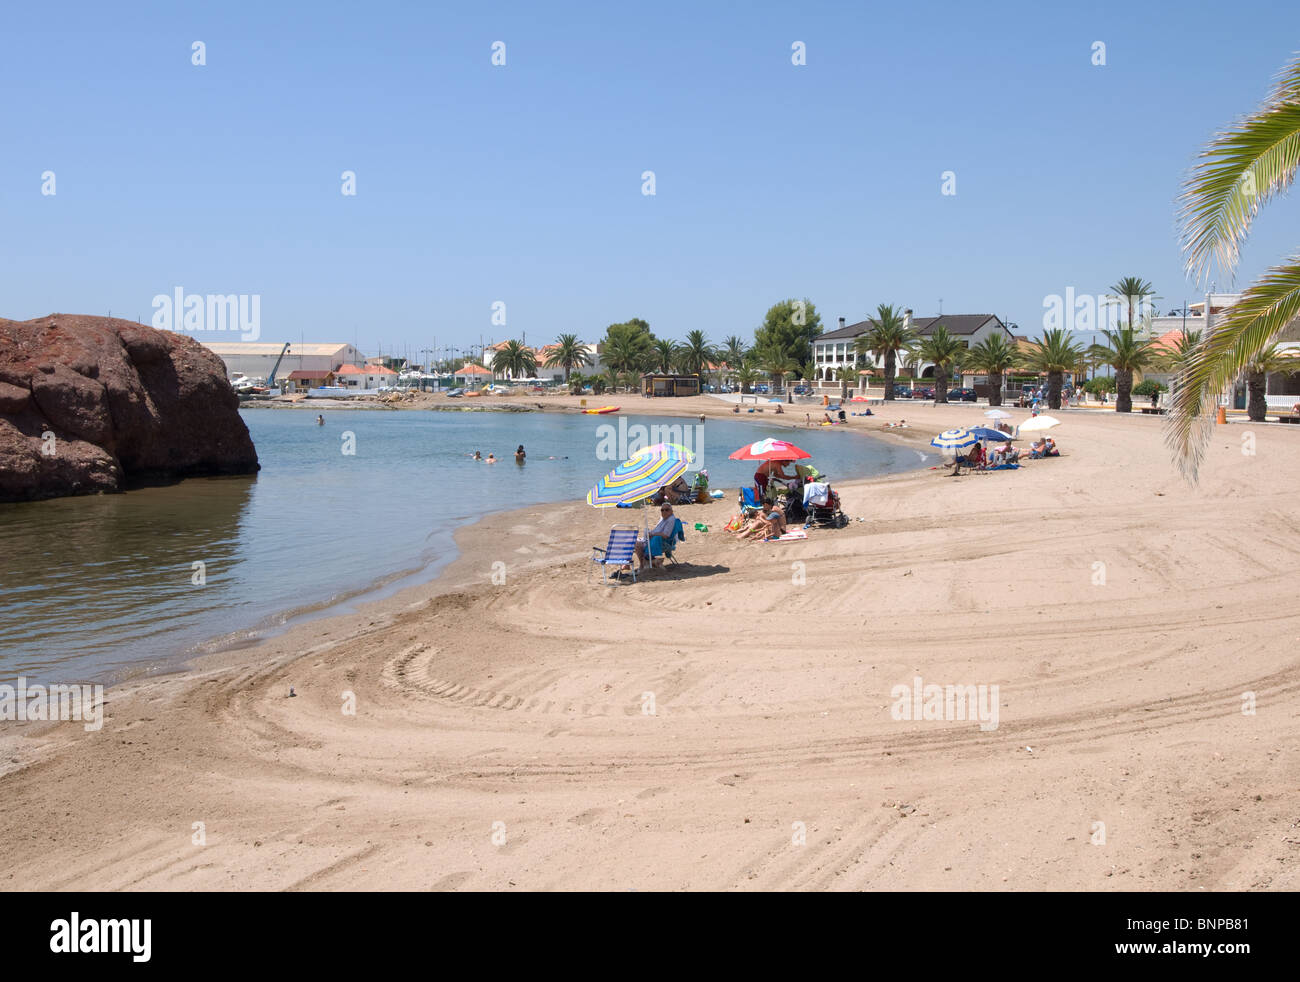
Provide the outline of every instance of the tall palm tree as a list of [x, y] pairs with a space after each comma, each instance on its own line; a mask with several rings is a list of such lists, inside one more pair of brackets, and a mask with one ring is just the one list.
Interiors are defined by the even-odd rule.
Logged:
[[677, 347], [671, 340], [660, 338], [653, 342], [652, 352], [653, 366], [656, 371], [662, 374], [671, 374], [677, 351]]
[[751, 361], [747, 359], [741, 362], [735, 373], [735, 377], [741, 386], [741, 392], [746, 394], [750, 393], [753, 385], [757, 381], [759, 373]]
[[990, 406], [1002, 406], [1003, 374], [1015, 366], [1019, 356], [1017, 350], [1000, 334], [990, 336], [971, 349], [968, 356], [968, 365], [976, 371], [987, 374], [990, 388], [989, 401]]
[[934, 363], [935, 393], [935, 403], [946, 403], [950, 370], [964, 354], [964, 347], [959, 339], [951, 335], [943, 325], [939, 324], [927, 335], [912, 346], [911, 351], [919, 361]]
[[798, 364], [792, 357], [778, 349], [772, 349], [759, 354], [758, 367], [769, 375], [775, 383], [775, 391], [781, 391], [784, 387], [785, 375], [797, 370]]
[[1148, 281], [1136, 276], [1125, 276], [1109, 288], [1114, 296], [1126, 303], [1128, 314], [1128, 326], [1130, 330], [1134, 328], [1134, 311], [1142, 307], [1144, 299], [1154, 295], [1154, 289]]
[[1266, 391], [1267, 375], [1279, 372], [1292, 373], [1300, 371], [1300, 358], [1292, 351], [1279, 351], [1275, 342], [1256, 354], [1248, 361], [1245, 367], [1248, 395], [1247, 411], [1250, 421], [1263, 422], [1267, 411]]
[[835, 374], [836, 381], [840, 382], [840, 392], [841, 404], [848, 399], [848, 387], [851, 382], [856, 382], [857, 378], [857, 369], [846, 365], [838, 368]]
[[576, 334], [562, 334], [556, 338], [554, 349], [549, 352], [545, 361], [545, 367], [562, 367], [565, 374], [565, 384], [569, 382], [572, 369], [590, 366], [593, 362], [586, 345], [579, 341]]
[[1114, 331], [1108, 330], [1103, 331], [1108, 343], [1091, 346], [1089, 350], [1101, 363], [1110, 365], [1115, 371], [1116, 389], [1116, 411], [1126, 413], [1132, 412], [1132, 401], [1131, 397], [1134, 371], [1144, 371], [1158, 361], [1158, 353], [1153, 341], [1140, 339], [1133, 327], [1124, 327]]
[[1053, 409], [1060, 409], [1060, 399], [1064, 373], [1071, 370], [1077, 363], [1083, 352], [1064, 327], [1046, 331], [1041, 339], [1029, 344], [1022, 357], [1022, 365], [1029, 370], [1046, 374], [1048, 378], [1048, 406]]
[[645, 344], [645, 339], [633, 333], [621, 331], [610, 335], [605, 347], [604, 358], [612, 385], [616, 385], [618, 375], [622, 373], [642, 371], [649, 366], [649, 357], [654, 352]]
[[748, 352], [748, 348], [744, 340], [737, 336], [733, 335], [727, 337], [723, 342], [720, 353], [725, 360], [729, 368], [734, 371], [742, 364]]
[[889, 304], [879, 304], [871, 331], [854, 341], [855, 353], [865, 356], [869, 354], [872, 360], [883, 356], [885, 379], [884, 399], [892, 402], [894, 398], [894, 381], [896, 377], [898, 353], [907, 351], [918, 336], [906, 326], [902, 311]]
[[707, 370], [709, 364], [717, 359], [717, 354], [713, 348], [708, 342], [704, 332], [698, 329], [689, 331], [684, 342], [680, 347], [678, 353], [678, 361], [684, 374], [692, 374], [703, 375]]
[[[1203, 280], [1215, 269], [1229, 278], [1235, 273], [1241, 246], [1260, 207], [1289, 188], [1300, 168], [1300, 60], [1298, 56], [1280, 72], [1273, 90], [1259, 108], [1212, 139], [1185, 182], [1181, 199], [1182, 238], [1188, 272]], [[1209, 326], [1204, 342], [1191, 356], [1174, 389], [1166, 437], [1185, 476], [1194, 481], [1213, 428], [1207, 411], [1227, 384], [1232, 383], [1300, 311], [1300, 256], [1293, 256], [1268, 271], [1242, 294], [1241, 300]]]
[[503, 374], [512, 379], [528, 377], [535, 375], [537, 366], [535, 353], [518, 341], [511, 340], [495, 353], [491, 366], [494, 373]]

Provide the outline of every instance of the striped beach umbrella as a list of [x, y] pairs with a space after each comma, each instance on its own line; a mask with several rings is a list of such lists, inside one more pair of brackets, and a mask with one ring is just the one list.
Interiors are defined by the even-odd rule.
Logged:
[[589, 492], [586, 498], [587, 503], [595, 507], [609, 507], [637, 502], [654, 495], [662, 486], [670, 484], [685, 472], [689, 464], [689, 456], [659, 452], [649, 452], [656, 448], [648, 448], [620, 465], [600, 480]]
[[954, 451], [967, 448], [979, 442], [979, 438], [969, 430], [964, 428], [946, 430], [931, 441], [931, 446], [943, 450], [949, 450]]
[[632, 454], [631, 459], [647, 455], [654, 455], [670, 457], [679, 457], [684, 459], [689, 463], [693, 462], [694, 456], [690, 450], [681, 444], [671, 443], [662, 443], [646, 447]]

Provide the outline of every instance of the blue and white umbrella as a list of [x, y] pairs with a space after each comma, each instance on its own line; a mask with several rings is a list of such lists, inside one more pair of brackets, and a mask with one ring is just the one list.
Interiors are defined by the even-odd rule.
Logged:
[[941, 450], [955, 451], [967, 448], [980, 442], [980, 438], [973, 434], [969, 429], [959, 428], [945, 431], [934, 438], [931, 442], [931, 446]]
[[991, 442], [1005, 442], [1014, 438], [1011, 434], [998, 430], [986, 427], [973, 427], [968, 431], [979, 440]]

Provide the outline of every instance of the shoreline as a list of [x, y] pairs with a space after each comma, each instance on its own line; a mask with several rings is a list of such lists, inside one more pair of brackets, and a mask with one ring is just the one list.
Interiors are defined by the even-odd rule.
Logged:
[[[1267, 515], [1271, 550], [1300, 555], [1300, 528], [1282, 521], [1300, 465], [1284, 426], [1258, 432], [1257, 458], [1242, 458], [1235, 434], [1214, 444], [1200, 489], [1185, 487], [1161, 454], [1160, 428], [1072, 414], [1056, 433], [1067, 455], [1010, 472], [947, 479], [928, 469], [835, 484], [854, 523], [788, 544], [739, 543], [718, 531], [687, 535], [682, 567], [615, 588], [588, 581], [585, 558], [610, 518], [578, 501], [502, 511], [455, 532], [459, 555], [433, 580], [351, 613], [314, 620], [253, 648], [197, 658], [187, 673], [111, 690], [100, 734], [54, 728], [3, 740], [9, 806], [0, 806], [8, 888], [157, 889], [1296, 889], [1286, 838], [1300, 745], [1287, 708], [1300, 686], [1297, 657], [1262, 639], [1300, 636], [1300, 617], [1285, 600], [1287, 584], [1245, 546]], [[1000, 683], [1000, 728], [890, 719], [890, 688], [918, 677], [938, 683]], [[938, 409], [925, 422], [946, 429], [964, 409]], [[38, 859], [16, 847], [36, 834], [48, 844]], [[1108, 846], [1091, 845], [1092, 822], [1106, 823]], [[207, 847], [191, 844], [194, 821], [207, 825]], [[791, 848], [791, 823], [806, 826], [806, 845]], [[1256, 717], [1239, 712], [1243, 691], [1259, 703]], [[122, 805], [106, 818], [97, 805], [108, 794]], [[356, 715], [339, 712], [343, 693], [356, 695]], [[492, 844], [494, 822], [508, 830], [506, 845]], [[1096, 561], [1106, 564], [1106, 586], [1093, 585]], [[505, 562], [505, 583], [492, 583], [493, 562]]]

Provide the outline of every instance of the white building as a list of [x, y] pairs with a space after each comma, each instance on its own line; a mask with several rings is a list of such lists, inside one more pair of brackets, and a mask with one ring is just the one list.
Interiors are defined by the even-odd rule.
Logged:
[[365, 360], [360, 351], [351, 344], [341, 343], [290, 343], [286, 352], [284, 342], [200, 342], [209, 350], [220, 356], [225, 364], [228, 378], [238, 373], [255, 378], [267, 378], [279, 359], [277, 377], [286, 377], [293, 370], [334, 372], [344, 365], [361, 365]]
[[[872, 319], [845, 326], [845, 318], [840, 317], [838, 329], [820, 335], [813, 343], [814, 380], [819, 381], [834, 381], [839, 368], [848, 368], [854, 373], [867, 368], [884, 369], [884, 355], [872, 359], [870, 354], [857, 355], [854, 350], [857, 339], [868, 335], [877, 325]], [[923, 338], [941, 325], [968, 348], [978, 345], [993, 334], [1001, 334], [1009, 345], [1015, 346], [1015, 339], [1004, 323], [995, 314], [957, 314], [913, 319], [911, 310], [905, 310], [904, 315], [905, 325]], [[897, 374], [928, 378], [934, 376], [934, 365], [928, 362], [906, 367], [900, 352]]]
[[363, 366], [344, 364], [335, 371], [336, 385], [350, 388], [358, 391], [373, 390], [397, 385], [398, 372], [377, 364], [367, 364]]

